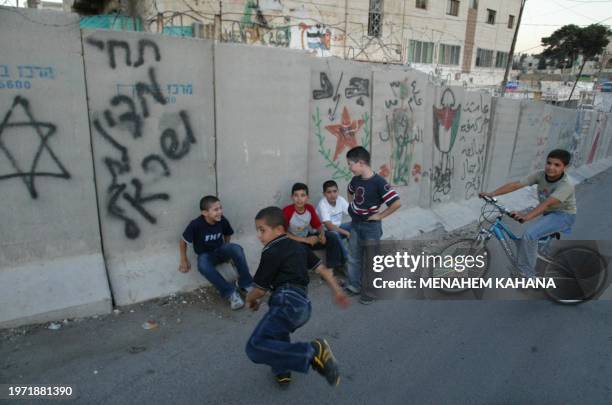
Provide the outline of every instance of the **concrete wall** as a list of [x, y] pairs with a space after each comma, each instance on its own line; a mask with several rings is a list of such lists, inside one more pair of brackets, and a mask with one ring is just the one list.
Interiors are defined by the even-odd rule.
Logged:
[[308, 154], [310, 69], [308, 56], [300, 52], [292, 52], [271, 48], [258, 48], [241, 45], [216, 45], [215, 50], [215, 68], [217, 124], [217, 159], [219, 195], [223, 204], [225, 214], [236, 232], [236, 237], [245, 248], [251, 267], [258, 263], [261, 246], [254, 233], [254, 218], [260, 208], [272, 205], [283, 206], [290, 203], [291, 185], [295, 182], [308, 180]]
[[310, 132], [306, 146], [308, 151], [308, 182], [312, 190], [313, 201], [321, 197], [323, 182], [331, 179], [337, 181], [340, 191], [344, 192], [348, 183], [353, 176], [347, 165], [346, 152], [356, 146], [363, 146], [370, 151], [372, 140], [372, 71], [369, 65], [335, 59], [326, 60], [312, 59], [310, 73], [310, 88], [308, 92], [310, 100]]
[[197, 271], [186, 274], [178, 273], [178, 242], [187, 223], [199, 215], [199, 200], [205, 194], [216, 194], [214, 159], [214, 106], [212, 42], [189, 39], [183, 40], [148, 34], [101, 32], [84, 32], [83, 43], [98, 198], [105, 257], [114, 298], [117, 304], [123, 305], [194, 287], [204, 281]]
[[[257, 266], [261, 249], [253, 228], [253, 217], [262, 206], [290, 204], [290, 186], [297, 181], [309, 183], [313, 205], [321, 198], [321, 183], [333, 177], [344, 194], [351, 175], [344, 156], [352, 146], [363, 145], [372, 151], [372, 167], [386, 177], [400, 192], [404, 208], [383, 224], [386, 238], [404, 239], [442, 224], [449, 230], [476, 220], [480, 204], [475, 195], [542, 168], [547, 151], [560, 146], [574, 153], [573, 177], [580, 180], [604, 169], [612, 152], [612, 115], [567, 109], [530, 101], [498, 99], [462, 88], [437, 86], [425, 73], [397, 67], [315, 58], [301, 51], [230, 44], [214, 45], [209, 41], [142, 34], [99, 31], [79, 33], [76, 17], [23, 10], [27, 19], [0, 8], [0, 44], [6, 57], [0, 66], [0, 189], [4, 197], [0, 205], [0, 327], [110, 311], [111, 296], [119, 306], [198, 287], [206, 282], [195, 269], [187, 274], [178, 273], [178, 242], [187, 223], [200, 214], [198, 204], [204, 194], [218, 194], [236, 233], [233, 239], [244, 246], [252, 272]], [[510, 205], [517, 209], [534, 201], [527, 190]], [[24, 41], [34, 33], [38, 41]], [[44, 17], [46, 25], [33, 23]]]
[[2, 54], [0, 65], [0, 236], [0, 328], [27, 322], [40, 322], [57, 317], [60, 309], [63, 316], [88, 315], [111, 311], [111, 299], [102, 256], [96, 205], [84, 79], [78, 18], [60, 13], [19, 9], [19, 14], [0, 7], [0, 47]]
[[431, 151], [433, 139], [430, 135], [432, 126], [430, 102], [434, 86], [429, 83], [425, 74], [413, 70], [405, 71], [374, 71], [374, 90], [372, 144], [372, 167], [386, 178], [398, 191], [405, 207], [429, 206], [430, 198], [429, 193], [430, 189], [429, 178], [426, 174], [431, 171]]

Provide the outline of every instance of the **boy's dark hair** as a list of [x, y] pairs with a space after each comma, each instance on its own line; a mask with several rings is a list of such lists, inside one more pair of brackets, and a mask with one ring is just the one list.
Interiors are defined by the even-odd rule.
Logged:
[[306, 184], [297, 182], [293, 185], [291, 190], [291, 194], [295, 193], [295, 192], [300, 190], [304, 190], [307, 196], [309, 193], [308, 187]]
[[220, 201], [216, 196], [208, 195], [207, 195], [200, 200], [200, 209], [201, 211], [209, 209], [211, 205], [219, 201]]
[[358, 146], [351, 149], [347, 152], [346, 157], [349, 160], [357, 162], [361, 160], [369, 166], [370, 164], [370, 153], [365, 148], [361, 146]]
[[256, 215], [255, 220], [263, 220], [267, 226], [274, 228], [278, 226], [282, 226], [285, 227], [285, 218], [283, 212], [280, 208], [274, 206], [270, 206], [260, 210]]
[[333, 187], [339, 188], [338, 187], [337, 183], [333, 180], [328, 180], [323, 183], [323, 192], [326, 192], [328, 188]]
[[571, 153], [566, 150], [562, 149], [553, 149], [547, 156], [547, 158], [555, 158], [561, 160], [564, 164], [565, 166], [569, 165], [569, 164], [571, 160]]

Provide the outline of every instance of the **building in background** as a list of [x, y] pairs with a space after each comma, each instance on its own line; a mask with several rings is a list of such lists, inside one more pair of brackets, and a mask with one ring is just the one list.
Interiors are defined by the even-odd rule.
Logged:
[[[143, 31], [216, 39], [221, 41], [300, 49], [321, 57], [333, 56], [353, 60], [407, 65], [428, 73], [433, 81], [470, 87], [495, 86], [501, 84], [522, 0], [233, 0], [97, 0], [99, 12], [117, 12], [141, 19]], [[65, 0], [74, 3], [74, 11], [85, 9], [92, 1], [78, 0]]]

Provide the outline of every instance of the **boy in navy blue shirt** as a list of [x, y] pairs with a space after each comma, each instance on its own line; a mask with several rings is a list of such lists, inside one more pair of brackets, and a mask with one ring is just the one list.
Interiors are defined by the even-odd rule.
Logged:
[[311, 367], [325, 377], [329, 385], [337, 385], [340, 378], [337, 363], [327, 342], [323, 339], [316, 339], [310, 342], [291, 342], [290, 334], [305, 324], [310, 318], [311, 304], [307, 294], [309, 279], [308, 271], [313, 269], [325, 280], [332, 290], [337, 304], [345, 308], [348, 304], [348, 299], [336, 282], [330, 270], [322, 265], [321, 261], [309, 248], [287, 236], [283, 211], [277, 207], [270, 207], [260, 210], [255, 219], [258, 239], [265, 245], [257, 272], [254, 277], [254, 289], [246, 296], [247, 307], [257, 311], [261, 299], [270, 291], [269, 309], [251, 335], [246, 346], [246, 353], [253, 362], [270, 366], [280, 387], [285, 387], [291, 382], [291, 371], [306, 373]]
[[231, 260], [233, 261], [238, 273], [238, 286], [248, 293], [252, 288], [252, 280], [243, 250], [241, 246], [230, 241], [233, 230], [227, 219], [223, 215], [221, 201], [216, 196], [204, 196], [200, 202], [201, 216], [191, 221], [185, 230], [179, 243], [180, 261], [179, 271], [185, 273], [189, 271], [191, 266], [186, 254], [187, 244], [192, 245], [198, 257], [197, 262], [199, 272], [210, 282], [214, 285], [222, 296], [230, 301], [231, 309], [235, 310], [243, 307], [244, 303], [234, 285], [226, 281], [216, 268], [218, 264]]
[[[348, 186], [348, 198], [349, 206], [348, 210], [352, 220], [351, 231], [349, 242], [349, 256], [348, 273], [349, 283], [345, 289], [351, 294], [359, 294], [361, 290], [362, 263], [363, 245], [365, 241], [374, 240], [380, 240], [382, 233], [382, 220], [397, 210], [401, 205], [398, 194], [384, 178], [373, 171], [370, 166], [370, 154], [365, 148], [358, 146], [348, 151], [346, 155], [348, 165], [354, 176]], [[374, 299], [362, 293], [359, 301], [363, 304], [370, 304]], [[384, 203], [388, 206], [383, 212], [379, 211]]]

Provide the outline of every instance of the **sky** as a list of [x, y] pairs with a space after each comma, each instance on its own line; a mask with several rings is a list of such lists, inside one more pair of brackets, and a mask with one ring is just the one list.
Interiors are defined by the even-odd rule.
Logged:
[[[540, 39], [547, 36], [563, 25], [572, 24], [583, 26], [598, 22], [612, 26], [612, 0], [527, 0], [516, 44], [515, 53], [521, 53], [538, 54], [542, 49]], [[14, 6], [17, 0], [0, 0], [0, 5], [10, 5]], [[47, 0], [61, 4], [62, 0]], [[20, 5], [26, 4], [26, 0], [19, 0]]]
[[515, 53], [538, 53], [542, 50], [540, 39], [547, 36], [563, 25], [574, 24], [582, 26], [597, 23], [612, 26], [612, 0], [527, 0], [524, 11], [518, 35]]

